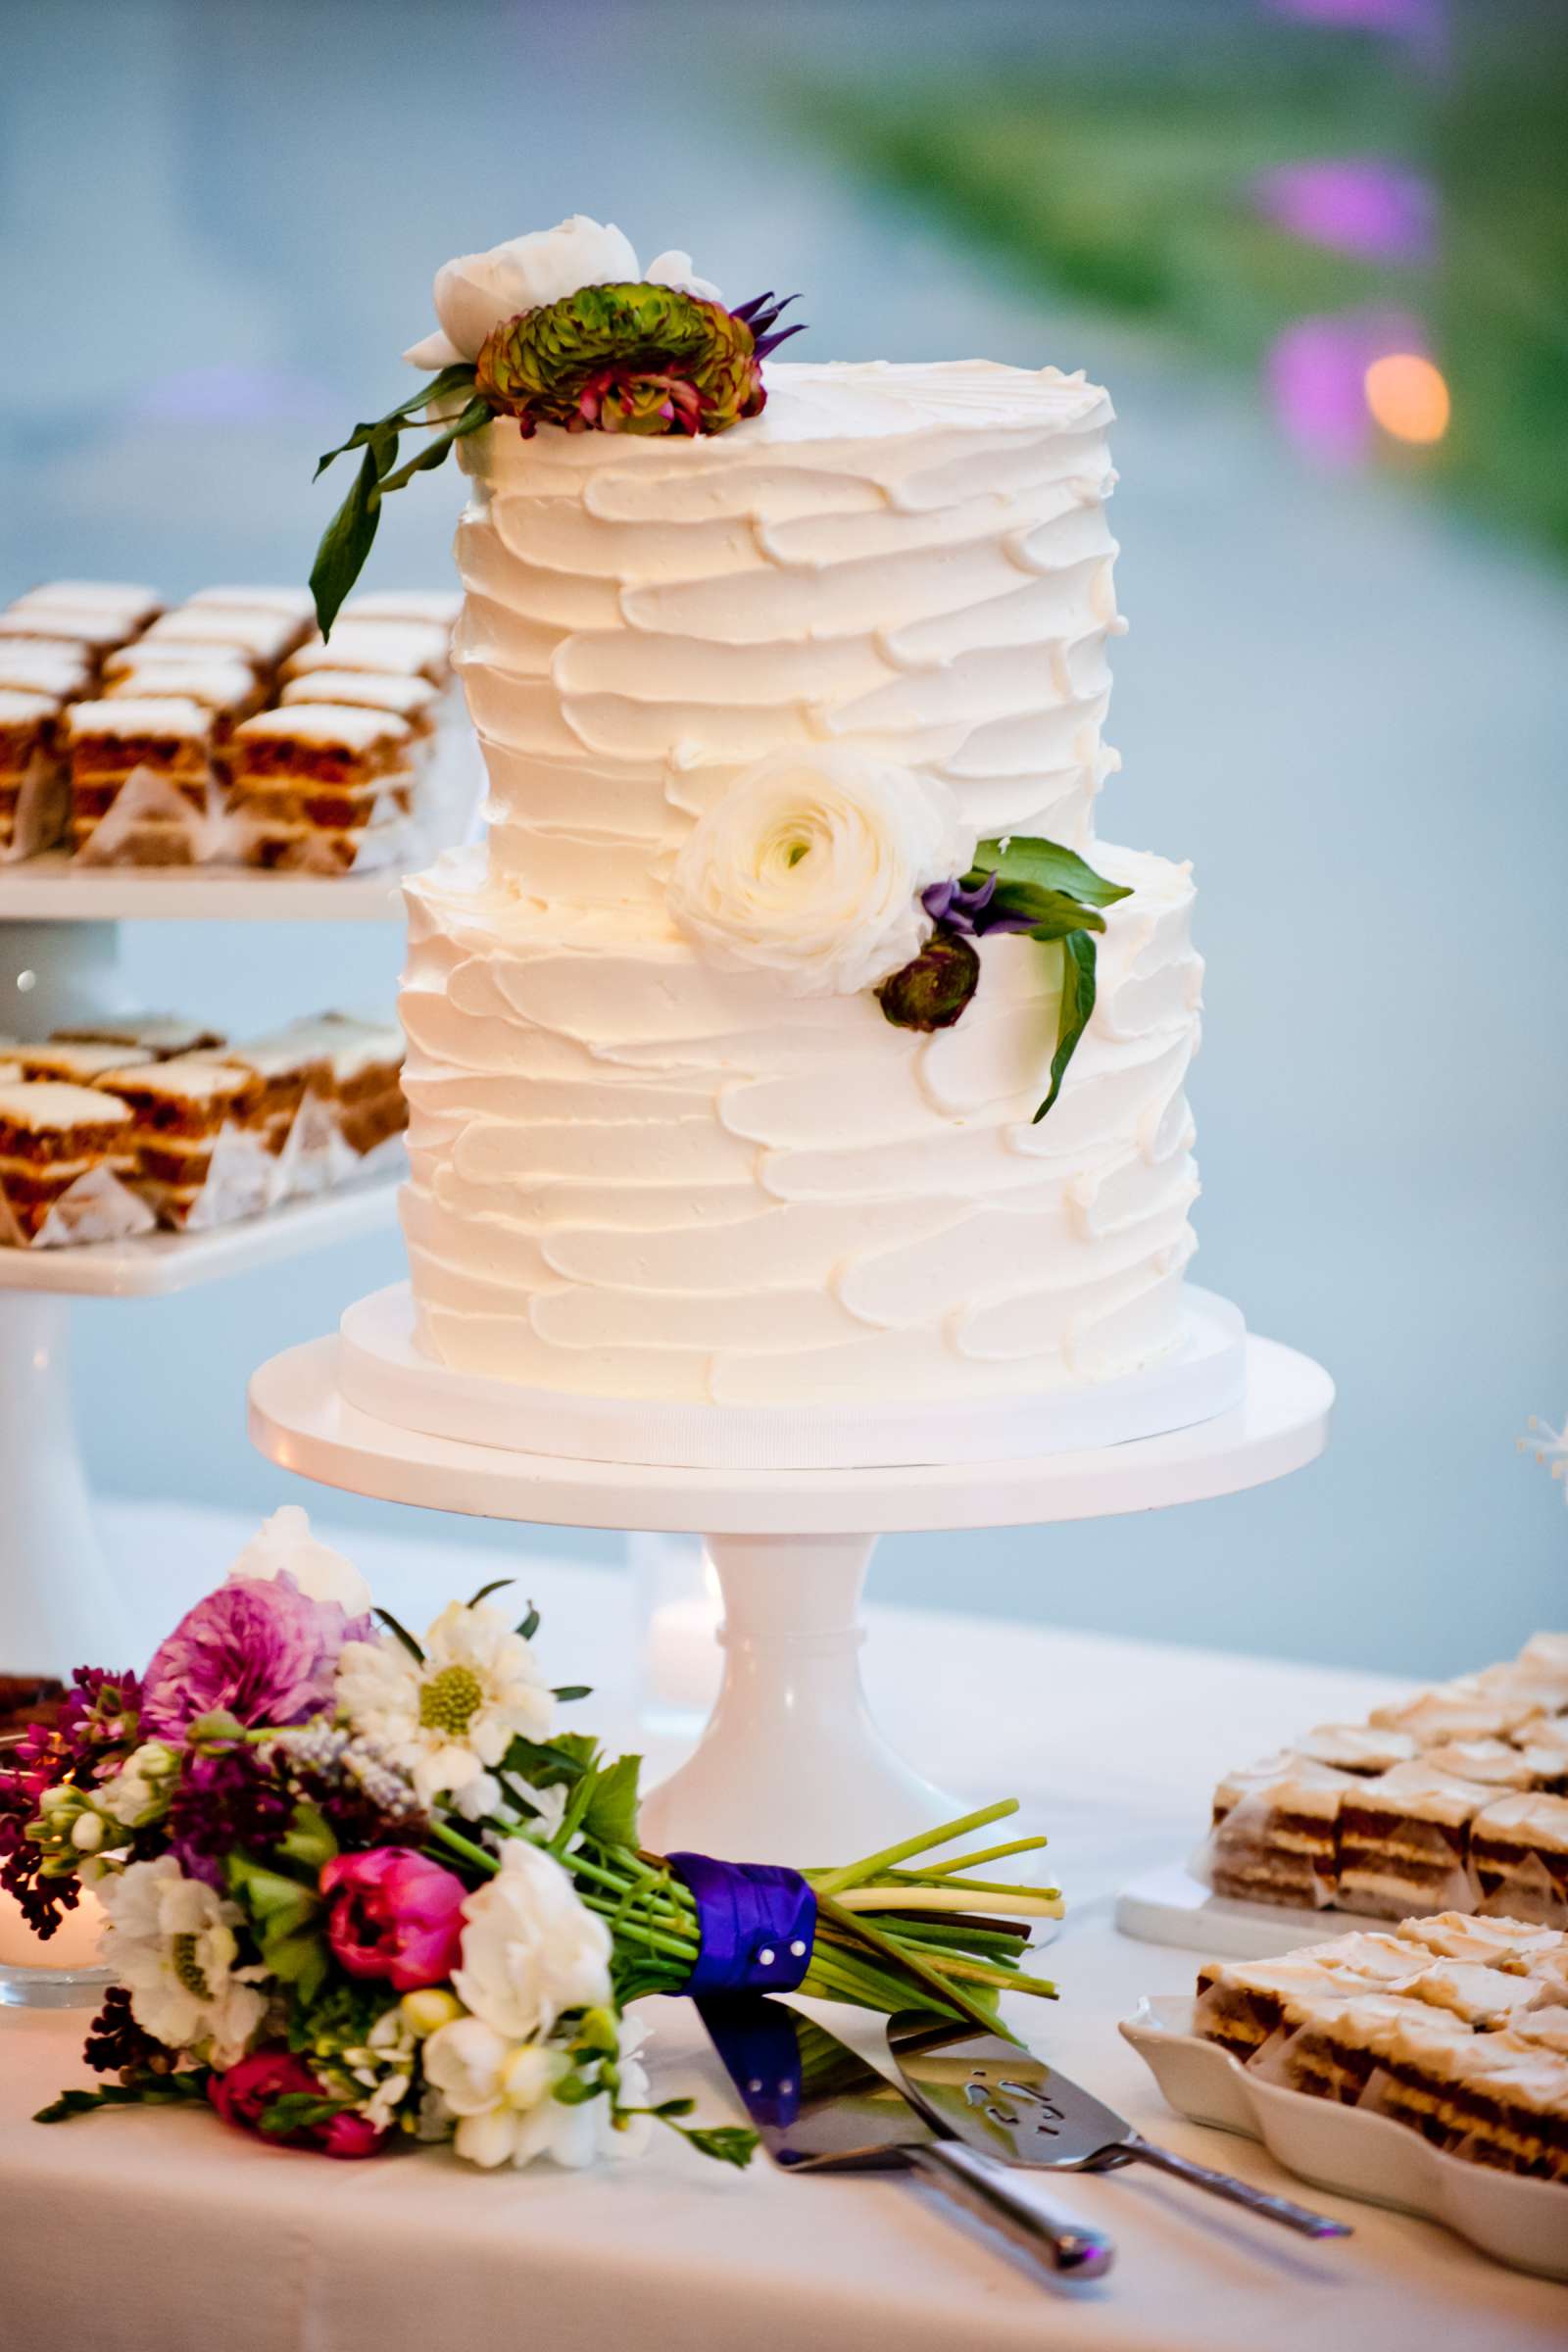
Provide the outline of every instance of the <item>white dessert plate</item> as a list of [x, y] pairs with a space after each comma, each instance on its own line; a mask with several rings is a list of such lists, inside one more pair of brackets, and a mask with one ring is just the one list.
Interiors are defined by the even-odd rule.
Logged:
[[1510, 2175], [1444, 2153], [1401, 2123], [1256, 2079], [1231, 2053], [1192, 2032], [1194, 1999], [1184, 1995], [1145, 1999], [1119, 2031], [1150, 2067], [1168, 2105], [1190, 2120], [1259, 2139], [1282, 2166], [1319, 2187], [1441, 2223], [1497, 2261], [1552, 2278], [1568, 2280], [1568, 2184]]
[[1188, 1335], [1177, 1353], [1144, 1372], [1079, 1389], [946, 1404], [866, 1401], [797, 1407], [749, 1407], [600, 1397], [528, 1388], [491, 1377], [451, 1371], [417, 1349], [411, 1290], [404, 1283], [360, 1299], [342, 1316], [338, 1378], [348, 1402], [381, 1422], [428, 1436], [537, 1455], [640, 1466], [703, 1469], [856, 1469], [993, 1462], [1102, 1448], [1192, 1427], [1234, 1409], [1244, 1399], [1247, 1334], [1241, 1310], [1215, 1295], [1189, 1285], [1184, 1294]]
[[1120, 1932], [1135, 1939], [1192, 1949], [1211, 1958], [1259, 1959], [1286, 1954], [1306, 1943], [1360, 1930], [1388, 1931], [1390, 1919], [1335, 1907], [1313, 1908], [1269, 1905], [1218, 1896], [1185, 1865], [1176, 1863], [1147, 1873], [1120, 1891], [1114, 1920]]

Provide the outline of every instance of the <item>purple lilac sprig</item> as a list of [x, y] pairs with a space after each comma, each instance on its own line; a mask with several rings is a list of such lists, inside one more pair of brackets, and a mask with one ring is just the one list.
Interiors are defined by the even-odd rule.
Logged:
[[80, 1898], [75, 1876], [41, 1875], [51, 1856], [30, 1833], [47, 1790], [66, 1785], [89, 1789], [101, 1784], [136, 1741], [143, 1691], [135, 1674], [78, 1667], [53, 1723], [33, 1721], [22, 1736], [12, 1765], [0, 1771], [0, 1886], [16, 1899], [27, 1924], [39, 1937], [46, 1940]]
[[243, 1743], [189, 1755], [164, 1826], [169, 1844], [184, 1873], [221, 1891], [226, 1887], [225, 1859], [237, 1847], [256, 1854], [270, 1854], [289, 1830], [295, 1804], [275, 1752]]

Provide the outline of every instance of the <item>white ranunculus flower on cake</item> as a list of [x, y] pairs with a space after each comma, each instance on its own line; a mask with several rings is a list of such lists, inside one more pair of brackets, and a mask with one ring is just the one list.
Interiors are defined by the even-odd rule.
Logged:
[[523, 1838], [506, 1841], [498, 1874], [465, 1899], [461, 1964], [453, 1973], [453, 1986], [465, 2006], [497, 2034], [514, 2042], [548, 2034], [564, 2011], [610, 2003], [612, 1939], [603, 1920], [582, 1903], [568, 1874], [554, 1858]]
[[489, 1603], [453, 1603], [425, 1630], [422, 1661], [413, 1657], [395, 1638], [344, 1642], [334, 1686], [339, 1707], [356, 1733], [374, 1741], [410, 1775], [421, 1804], [445, 1796], [466, 1817], [475, 1819], [496, 1808], [502, 1792], [494, 1775], [514, 1738], [548, 1739], [555, 1705], [530, 1643]]
[[432, 292], [441, 328], [407, 351], [404, 358], [420, 368], [437, 369], [462, 361], [474, 361], [492, 329], [503, 320], [566, 297], [589, 285], [643, 281], [665, 284], [710, 300], [719, 300], [717, 289], [692, 272], [691, 255], [675, 248], [663, 254], [643, 273], [632, 245], [618, 228], [576, 214], [549, 230], [530, 232], [481, 253], [459, 257], [441, 266]]
[[102, 1961], [129, 1992], [132, 2015], [142, 2030], [172, 2049], [195, 2051], [219, 2068], [233, 2066], [243, 2054], [266, 2014], [266, 1998], [245, 1977], [262, 1971], [236, 1971], [238, 1907], [201, 1881], [185, 1878], [172, 1853], [132, 1864], [119, 1877], [103, 1882], [100, 1897], [110, 1921], [102, 1944]]
[[677, 855], [667, 895], [671, 916], [709, 960], [723, 968], [769, 971], [791, 995], [852, 994], [872, 988], [917, 956], [932, 927], [920, 892], [969, 869], [977, 844], [951, 791], [935, 779], [846, 745], [778, 753], [740, 775], [700, 820]]
[[302, 1593], [313, 1600], [337, 1603], [351, 1619], [369, 1615], [372, 1605], [369, 1586], [358, 1570], [341, 1554], [313, 1537], [307, 1512], [298, 1503], [281, 1507], [270, 1516], [231, 1565], [227, 1581], [246, 1578], [271, 1581], [286, 1571]]

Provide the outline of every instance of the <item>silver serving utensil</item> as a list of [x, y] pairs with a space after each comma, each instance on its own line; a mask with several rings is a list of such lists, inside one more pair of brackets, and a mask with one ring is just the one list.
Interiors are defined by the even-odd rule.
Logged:
[[909, 2169], [956, 2204], [1001, 2231], [1030, 2260], [1051, 2272], [1088, 2279], [1104, 2275], [1113, 2261], [1113, 2248], [1102, 2235], [1020, 2196], [996, 2159], [948, 2136], [924, 2118], [895, 2084], [815, 2021], [764, 1996], [747, 1995], [699, 2003], [716, 2051], [773, 2161], [787, 2171], [813, 2172]]
[[915, 2106], [937, 2128], [959, 2135], [970, 2147], [1011, 2164], [1051, 2170], [1108, 2170], [1137, 2159], [1315, 2239], [1349, 2236], [1350, 2227], [1169, 2151], [1144, 2138], [1118, 2114], [1049, 2064], [1004, 2038], [924, 2012], [905, 2011], [889, 2020], [889, 2041], [902, 2081]]

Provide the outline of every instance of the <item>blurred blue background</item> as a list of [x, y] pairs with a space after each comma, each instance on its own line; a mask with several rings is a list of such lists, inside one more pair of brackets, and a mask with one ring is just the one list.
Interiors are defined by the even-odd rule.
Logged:
[[[768, 284], [804, 290], [805, 357], [992, 358], [1086, 368], [1115, 395], [1123, 611], [1111, 733], [1126, 759], [1100, 805], [1103, 834], [1196, 860], [1209, 975], [1207, 1039], [1199, 1070], [1200, 1277], [1333, 1368], [1342, 1396], [1329, 1457], [1276, 1488], [1181, 1511], [1060, 1529], [887, 1542], [872, 1575], [887, 1594], [1232, 1647], [1429, 1672], [1478, 1663], [1568, 1614], [1563, 1493], [1514, 1452], [1527, 1413], [1568, 1405], [1564, 1257], [1568, 657], [1563, 9], [1480, 0], [876, 0], [762, 11], [675, 0], [58, 1], [8, 15], [0, 91], [0, 596], [53, 573], [147, 578], [175, 595], [214, 579], [303, 579], [336, 487], [310, 485], [315, 454], [408, 388], [397, 354], [431, 323], [427, 283], [440, 261], [580, 209], [619, 221], [643, 253], [684, 243], [735, 300]], [[344, 1303], [402, 1272], [390, 1237], [159, 1303], [85, 1302], [75, 1311], [83, 1442], [101, 1492], [267, 1507], [303, 1492], [246, 1446], [243, 1387], [258, 1359], [331, 1326]], [[391, 994], [402, 943], [393, 926], [127, 926], [123, 954], [139, 994], [245, 1026]], [[441, 473], [390, 506], [373, 565], [380, 583], [445, 583], [459, 483]], [[391, 1507], [332, 1497], [330, 1517], [393, 1525]], [[538, 1532], [539, 1544], [604, 1557], [614, 1540]], [[494, 1526], [448, 1520], [454, 1544], [516, 1541]]]

